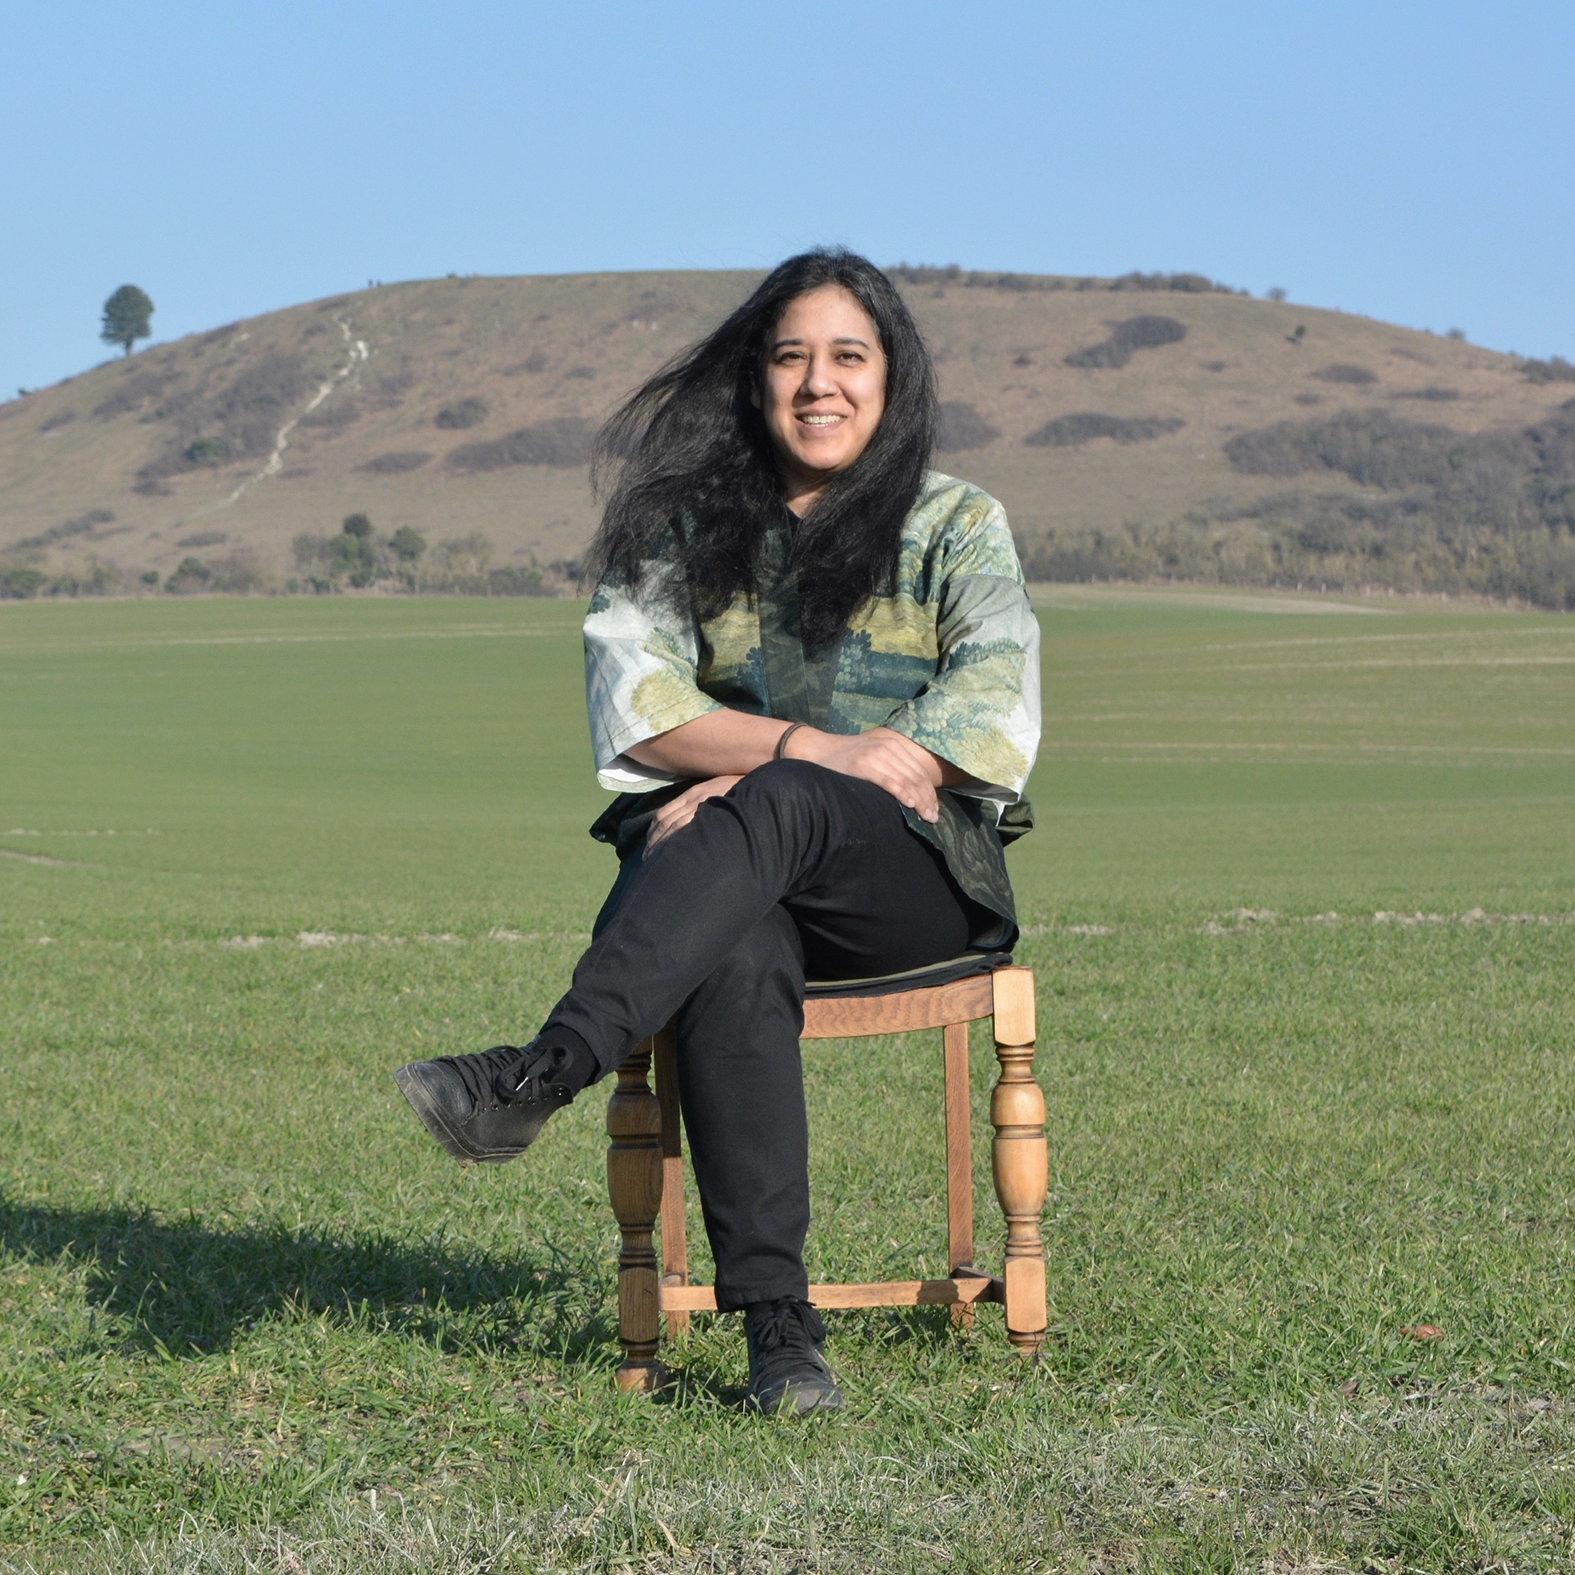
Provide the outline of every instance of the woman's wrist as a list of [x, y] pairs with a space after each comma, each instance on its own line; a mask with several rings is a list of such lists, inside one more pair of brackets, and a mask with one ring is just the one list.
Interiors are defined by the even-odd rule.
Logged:
[[787, 751], [789, 741], [793, 736], [806, 728], [807, 724], [799, 722], [788, 725], [779, 736], [772, 756], [773, 760], [779, 761], [789, 758]]

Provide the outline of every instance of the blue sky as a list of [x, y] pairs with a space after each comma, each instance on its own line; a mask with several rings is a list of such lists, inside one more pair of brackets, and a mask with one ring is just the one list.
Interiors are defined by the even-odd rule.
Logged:
[[96, 330], [103, 298], [129, 280], [153, 295], [158, 340], [378, 280], [438, 275], [766, 265], [809, 242], [842, 241], [876, 258], [1046, 272], [1202, 271], [1231, 284], [1443, 332], [1453, 326], [1492, 348], [1575, 357], [1574, 6], [1567, 0], [1165, 4], [885, 0], [799, 7], [745, 0], [575, 4], [172, 3], [66, 4], [9, 9], [0, 59], [0, 393], [46, 384], [105, 358]]

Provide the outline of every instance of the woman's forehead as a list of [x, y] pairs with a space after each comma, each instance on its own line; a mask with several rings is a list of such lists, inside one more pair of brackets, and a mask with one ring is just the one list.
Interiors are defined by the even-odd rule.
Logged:
[[771, 346], [810, 339], [857, 342], [874, 347], [880, 345], [878, 329], [859, 301], [844, 287], [838, 284], [826, 284], [795, 298], [787, 304], [770, 337]]

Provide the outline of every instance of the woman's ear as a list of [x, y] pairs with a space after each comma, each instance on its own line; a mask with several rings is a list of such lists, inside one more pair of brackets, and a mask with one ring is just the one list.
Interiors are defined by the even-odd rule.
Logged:
[[758, 379], [752, 377], [750, 381], [750, 400], [753, 407], [757, 410], [763, 409], [761, 388]]

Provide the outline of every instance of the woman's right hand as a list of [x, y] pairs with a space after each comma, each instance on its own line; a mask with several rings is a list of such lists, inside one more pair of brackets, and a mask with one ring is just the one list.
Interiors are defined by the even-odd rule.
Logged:
[[806, 727], [795, 732], [787, 744], [786, 758], [810, 760], [827, 768], [874, 783], [931, 824], [938, 819], [937, 787], [942, 785], [946, 768], [937, 756], [893, 729], [880, 727], [855, 735], [832, 734]]
[[691, 821], [699, 804], [711, 797], [724, 794], [743, 778], [739, 775], [721, 775], [695, 784], [657, 810], [648, 832], [643, 857], [648, 857], [661, 842]]

